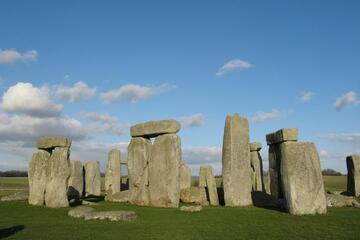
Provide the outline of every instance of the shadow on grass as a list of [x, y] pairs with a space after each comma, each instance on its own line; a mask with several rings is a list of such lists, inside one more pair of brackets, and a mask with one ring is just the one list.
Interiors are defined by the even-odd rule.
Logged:
[[95, 203], [99, 202], [104, 201], [105, 196], [101, 196], [89, 195], [90, 196], [83, 197], [82, 200], [85, 200], [91, 202], [95, 202]]
[[253, 192], [252, 193], [252, 197], [253, 205], [257, 207], [272, 210], [282, 212], [286, 212], [284, 208], [282, 206], [283, 204], [281, 200], [273, 199], [275, 198], [265, 192], [259, 191], [255, 191]]
[[24, 228], [25, 230], [25, 226], [23, 225], [16, 225], [8, 228], [0, 229], [0, 239], [3, 239], [8, 237], [18, 232], [23, 230]]

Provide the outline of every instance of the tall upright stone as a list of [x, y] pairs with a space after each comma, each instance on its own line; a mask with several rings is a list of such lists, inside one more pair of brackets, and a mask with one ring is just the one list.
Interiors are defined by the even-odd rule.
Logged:
[[77, 161], [71, 160], [70, 163], [70, 174], [68, 192], [68, 197], [71, 199], [79, 199], [82, 197], [84, 189], [84, 184], [83, 167], [81, 161]]
[[150, 203], [152, 206], [163, 207], [169, 207], [178, 208], [180, 196], [179, 166], [181, 159], [181, 147], [180, 138], [175, 134], [165, 134], [159, 136], [156, 138], [152, 147], [149, 163], [149, 181], [150, 199]]
[[113, 149], [109, 152], [108, 159], [105, 175], [105, 190], [107, 194], [113, 194], [120, 191], [121, 171], [121, 153], [118, 149]]
[[346, 158], [347, 168], [348, 173], [347, 176], [347, 192], [349, 195], [356, 196], [356, 197], [360, 196], [360, 155], [351, 155]]
[[213, 174], [213, 171], [212, 166], [200, 166], [199, 179], [199, 187], [205, 187], [209, 202], [210, 202], [210, 205], [215, 205], [213, 206], [219, 205], [219, 200], [217, 192], [217, 188], [215, 178]]
[[47, 168], [46, 174], [47, 180], [45, 194], [45, 203], [47, 207], [55, 208], [64, 207], [68, 207], [69, 205], [67, 194], [68, 186], [68, 180], [70, 176], [70, 162], [69, 158], [70, 152], [69, 148], [65, 147], [57, 147], [52, 151]]
[[46, 174], [47, 165], [50, 157], [50, 152], [43, 150], [38, 150], [38, 152], [34, 153], [31, 160], [29, 164], [28, 172], [29, 186], [29, 204], [33, 205], [37, 205], [39, 206], [44, 205], [45, 201], [45, 192], [47, 179]]
[[99, 162], [97, 161], [89, 161], [84, 163], [85, 183], [85, 196], [93, 195], [96, 196], [100, 196], [101, 194], [101, 179]]
[[191, 171], [190, 167], [185, 164], [185, 162], [181, 161], [179, 169], [180, 188], [180, 190], [190, 188], [191, 186]]
[[250, 159], [252, 171], [252, 187], [253, 191], [264, 191], [263, 173], [263, 169], [262, 160], [260, 153], [261, 147], [262, 149], [261, 143], [256, 142], [250, 144]]
[[148, 168], [152, 145], [151, 141], [149, 139], [141, 137], [133, 137], [130, 142], [128, 149], [128, 166], [129, 184], [130, 192], [129, 201], [134, 204], [141, 205], [149, 205], [150, 201], [149, 188], [149, 170]]
[[222, 170], [224, 194], [225, 206], [245, 206], [252, 205], [252, 200], [251, 196], [252, 184], [251, 176], [250, 155], [249, 132], [249, 124], [247, 118], [241, 118], [237, 113], [233, 116], [227, 116], [224, 129], [223, 149], [222, 156]]

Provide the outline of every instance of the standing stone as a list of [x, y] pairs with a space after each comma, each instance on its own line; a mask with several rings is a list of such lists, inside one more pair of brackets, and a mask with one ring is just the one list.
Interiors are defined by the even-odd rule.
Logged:
[[81, 161], [70, 161], [70, 173], [68, 193], [68, 197], [71, 199], [79, 199], [82, 197], [84, 189], [84, 184], [83, 167]]
[[183, 161], [182, 163], [181, 161], [179, 170], [180, 186], [180, 190], [188, 188], [192, 187], [191, 186], [191, 171], [190, 167], [188, 167]]
[[215, 178], [213, 174], [213, 171], [212, 166], [200, 166], [199, 181], [199, 187], [205, 187], [206, 191], [210, 204], [211, 205], [219, 205], [219, 200], [217, 192], [217, 188]]
[[45, 199], [46, 179], [46, 170], [48, 162], [50, 157], [50, 153], [44, 150], [40, 150], [32, 155], [32, 159], [29, 164], [28, 174], [29, 184], [29, 204], [34, 205], [40, 205], [38, 206], [44, 205]]
[[247, 118], [241, 118], [237, 113], [233, 116], [227, 116], [224, 131], [222, 162], [223, 168], [222, 170], [225, 206], [245, 206], [252, 205], [252, 200], [251, 196], [252, 184], [251, 176], [250, 155], [249, 132], [249, 124]]
[[107, 194], [113, 194], [120, 191], [120, 187], [121, 169], [121, 153], [120, 151], [116, 149], [112, 149], [109, 153], [107, 166], [105, 174], [105, 190]]
[[356, 197], [360, 196], [360, 155], [351, 155], [353, 156], [348, 156], [346, 159], [348, 173], [347, 176], [347, 193], [352, 196], [356, 196]]
[[69, 207], [68, 197], [67, 199], [68, 182], [70, 175], [70, 163], [69, 156], [70, 152], [69, 148], [57, 147], [52, 151], [52, 153], [49, 160], [49, 164], [47, 166], [46, 176], [47, 180], [45, 194], [45, 203], [47, 207], [55, 208], [62, 207]]
[[281, 176], [284, 194], [286, 202], [287, 208], [290, 214], [296, 215], [313, 214], [325, 214], [327, 210], [327, 204], [324, 187], [320, 164], [320, 160], [315, 146], [313, 143], [299, 142], [293, 142], [285, 142], [280, 145], [281, 163], [280, 170], [281, 168]]
[[150, 203], [152, 206], [163, 207], [170, 207], [177, 208], [179, 204], [180, 194], [179, 171], [179, 166], [181, 159], [181, 147], [180, 138], [175, 134], [166, 134], [157, 137], [154, 142], [151, 153], [149, 164], [149, 181], [150, 199]]
[[99, 163], [98, 161], [87, 161], [89, 162], [85, 162], [84, 166], [85, 180], [85, 196], [93, 195], [96, 196], [100, 196], [101, 194], [101, 179]]
[[262, 159], [260, 154], [261, 146], [262, 148], [261, 143], [256, 142], [258, 143], [251, 143], [250, 146], [250, 159], [253, 177], [252, 186], [253, 191], [263, 191], [264, 189], [263, 176], [263, 172]]
[[128, 165], [129, 183], [130, 193], [129, 202], [133, 204], [142, 205], [149, 205], [150, 200], [149, 191], [149, 180], [148, 167], [151, 151], [152, 144], [150, 140], [145, 138], [139, 137], [133, 137], [128, 147]]

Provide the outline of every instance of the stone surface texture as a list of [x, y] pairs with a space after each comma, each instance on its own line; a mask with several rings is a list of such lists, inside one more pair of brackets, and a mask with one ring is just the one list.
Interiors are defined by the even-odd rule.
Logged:
[[210, 202], [210, 205], [215, 205], [213, 206], [219, 205], [219, 200], [217, 192], [217, 188], [215, 178], [213, 174], [213, 170], [212, 166], [200, 166], [199, 177], [199, 187], [205, 187], [209, 202]]
[[297, 141], [298, 139], [298, 129], [296, 128], [284, 128], [272, 133], [266, 135], [266, 140], [268, 145], [270, 145], [287, 141]]
[[85, 196], [93, 195], [96, 196], [100, 196], [101, 192], [101, 180], [99, 162], [97, 161], [88, 161], [84, 163], [85, 185]]
[[179, 170], [180, 186], [180, 190], [183, 189], [190, 188], [191, 186], [191, 168], [188, 166], [183, 162], [182, 163], [181, 161]]
[[205, 187], [189, 187], [191, 188], [182, 189], [180, 193], [180, 200], [184, 203], [196, 203], [205, 206], [209, 205], [209, 201], [207, 199], [207, 195]]
[[131, 135], [133, 137], [147, 137], [145, 138], [155, 137], [164, 134], [174, 134], [178, 132], [181, 128], [181, 127], [180, 123], [175, 120], [162, 120], [158, 121], [150, 121], [132, 126], [130, 129]]
[[120, 187], [121, 169], [121, 153], [118, 149], [113, 149], [109, 152], [108, 159], [105, 175], [105, 189], [106, 193], [111, 195], [120, 191]]
[[351, 155], [346, 158], [347, 168], [348, 173], [347, 176], [347, 193], [352, 196], [356, 196], [356, 197], [360, 196], [360, 155]]
[[70, 148], [72, 142], [70, 138], [62, 137], [50, 137], [46, 136], [39, 139], [38, 138], [37, 144], [37, 148], [40, 149], [52, 149], [56, 147]]
[[107, 195], [105, 198], [106, 201], [115, 202], [129, 202], [130, 192], [130, 190], [124, 190], [126, 191], [122, 191], [115, 193], [111, 195]]
[[250, 160], [252, 171], [252, 190], [255, 191], [263, 191], [264, 189], [263, 176], [263, 172], [262, 159], [259, 151], [260, 151], [261, 147], [259, 148], [252, 148], [254, 149], [258, 149], [258, 150], [254, 150], [250, 152]]
[[254, 143], [250, 143], [250, 151], [260, 151], [262, 147], [262, 144], [259, 142], [252, 142]]
[[84, 186], [83, 166], [81, 162], [82, 161], [75, 161], [71, 160], [70, 163], [70, 176], [68, 186], [68, 195], [70, 199], [78, 199], [83, 196]]

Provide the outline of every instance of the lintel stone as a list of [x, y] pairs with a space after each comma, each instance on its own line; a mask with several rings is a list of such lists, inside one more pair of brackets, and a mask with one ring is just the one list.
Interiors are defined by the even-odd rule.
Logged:
[[297, 141], [298, 139], [298, 129], [296, 128], [284, 128], [277, 131], [266, 135], [267, 146], [268, 145], [270, 145], [288, 141]]
[[158, 136], [164, 134], [174, 134], [178, 132], [181, 128], [181, 127], [180, 123], [175, 120], [161, 120], [159, 121], [150, 121], [143, 123], [137, 124], [131, 127], [130, 131], [132, 137], [142, 137], [149, 138]]
[[37, 140], [37, 148], [40, 149], [51, 149], [57, 147], [70, 148], [71, 146], [72, 141], [70, 138], [64, 137], [53, 137], [45, 136]]

